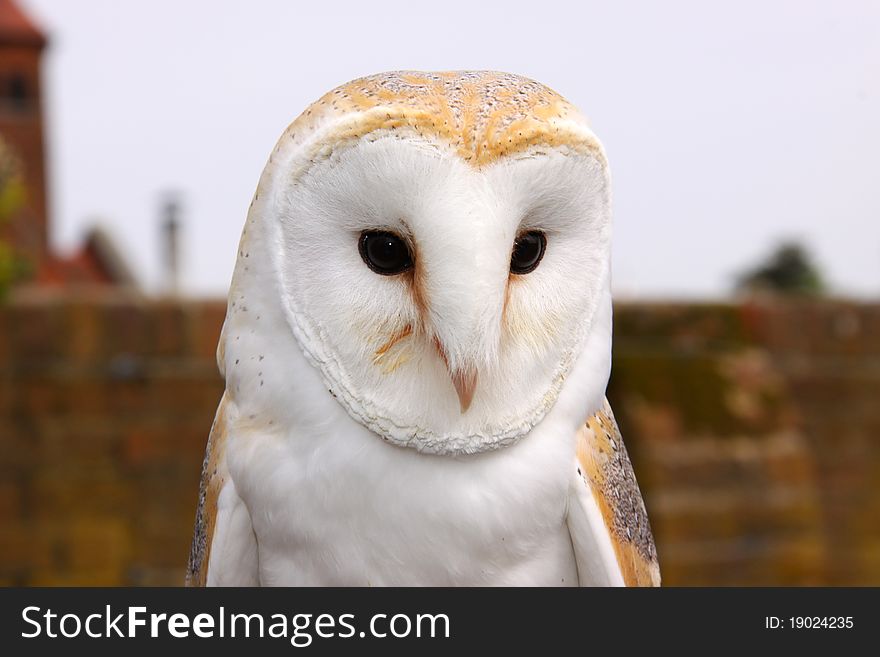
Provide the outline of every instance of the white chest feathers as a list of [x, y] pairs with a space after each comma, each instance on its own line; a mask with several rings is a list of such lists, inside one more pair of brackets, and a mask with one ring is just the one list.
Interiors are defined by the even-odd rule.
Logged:
[[574, 437], [564, 439], [551, 422], [544, 422], [527, 440], [504, 450], [460, 458], [427, 455], [381, 443], [341, 412], [317, 435], [230, 436], [228, 456], [230, 473], [239, 496], [250, 512], [258, 553], [260, 584], [267, 585], [577, 585], [577, 573], [565, 517]]

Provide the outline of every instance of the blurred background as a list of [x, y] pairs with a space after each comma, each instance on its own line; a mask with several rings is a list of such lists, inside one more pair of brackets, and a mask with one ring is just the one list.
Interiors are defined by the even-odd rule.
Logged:
[[615, 351], [609, 395], [634, 462], [654, 529], [665, 585], [880, 585], [880, 81], [880, 5], [870, 0], [713, 3], [690, 2], [458, 2], [440, 5], [210, 1], [0, 0], [0, 585], [182, 584], [194, 516], [202, 454], [223, 383], [213, 362], [240, 230], [262, 166], [279, 134], [313, 99], [350, 78], [390, 69], [499, 69], [525, 74], [556, 89], [586, 112], [609, 152], [615, 183]]

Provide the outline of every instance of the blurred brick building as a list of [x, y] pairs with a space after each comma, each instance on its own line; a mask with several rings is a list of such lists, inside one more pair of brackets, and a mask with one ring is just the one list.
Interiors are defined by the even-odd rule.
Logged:
[[41, 286], [100, 285], [133, 286], [135, 282], [130, 270], [107, 233], [99, 229], [90, 230], [81, 247], [72, 254], [56, 254], [50, 247], [50, 208], [47, 191], [48, 186], [41, 67], [43, 53], [48, 40], [42, 31], [13, 0], [0, 0], [0, 139], [17, 163], [25, 191], [23, 202], [0, 226], [0, 236], [25, 263], [27, 283]]
[[666, 584], [725, 585], [880, 585], [880, 372], [880, 306], [840, 301], [765, 299], [755, 303], [687, 305], [635, 304], [616, 307], [614, 339], [614, 368], [609, 394], [637, 468], [655, 532]]

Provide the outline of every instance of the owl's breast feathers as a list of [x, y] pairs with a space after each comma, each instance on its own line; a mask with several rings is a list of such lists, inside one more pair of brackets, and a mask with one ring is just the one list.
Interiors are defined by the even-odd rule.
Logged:
[[587, 421], [577, 436], [577, 450], [578, 472], [588, 485], [604, 520], [625, 585], [630, 586], [660, 586], [660, 576], [656, 550], [643, 500], [626, 450], [610, 406], [606, 400], [604, 407]]

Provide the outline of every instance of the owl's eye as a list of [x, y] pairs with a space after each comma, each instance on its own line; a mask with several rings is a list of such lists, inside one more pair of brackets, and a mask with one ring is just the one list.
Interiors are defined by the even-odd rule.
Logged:
[[535, 270], [543, 257], [546, 247], [546, 237], [543, 232], [537, 231], [530, 231], [520, 235], [515, 241], [511, 258], [510, 271], [515, 274], [527, 274]]
[[403, 239], [392, 233], [384, 231], [366, 231], [361, 234], [359, 242], [359, 251], [362, 258], [371, 270], [382, 275], [393, 275], [401, 273], [409, 269], [414, 265], [406, 244]]

